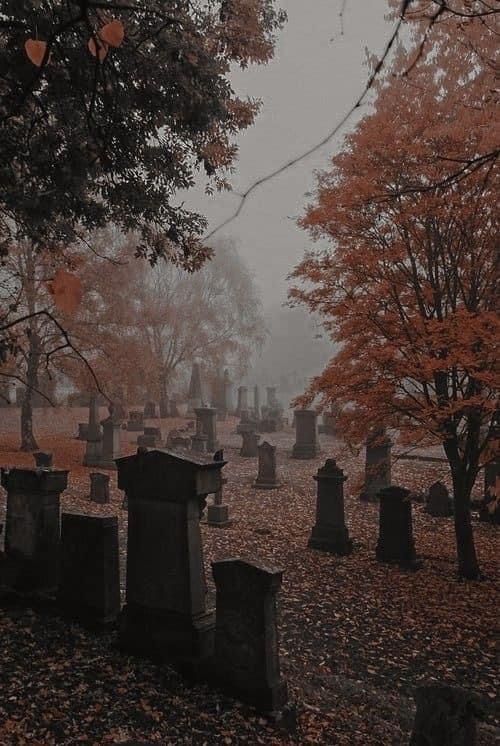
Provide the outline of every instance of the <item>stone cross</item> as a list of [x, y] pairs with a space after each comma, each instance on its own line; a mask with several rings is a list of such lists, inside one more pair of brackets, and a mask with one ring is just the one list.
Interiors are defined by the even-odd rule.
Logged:
[[317, 437], [317, 413], [313, 410], [300, 409], [295, 411], [295, 418], [296, 440], [292, 452], [292, 458], [301, 459], [311, 459], [316, 458], [319, 454], [319, 447]]
[[453, 746], [475, 746], [477, 742], [475, 715], [481, 715], [474, 697], [468, 692], [460, 688], [437, 684], [430, 684], [419, 687], [416, 691], [415, 698], [417, 706], [413, 730], [410, 741], [410, 746], [442, 746], [446, 744]]
[[422, 562], [417, 560], [413, 536], [412, 517], [412, 506], [409, 490], [396, 486], [390, 486], [381, 490], [378, 494], [380, 504], [379, 519], [379, 535], [376, 550], [376, 558], [382, 562], [393, 563], [407, 569], [418, 569]]
[[90, 474], [90, 501], [100, 504], [108, 504], [110, 501], [110, 494], [109, 489], [110, 475], [96, 472]]
[[120, 609], [119, 545], [118, 536], [118, 521], [116, 517], [97, 517], [63, 513], [61, 527], [61, 575], [57, 599], [59, 606], [65, 615], [85, 624], [98, 625], [109, 624], [117, 619]]
[[389, 486], [391, 482], [391, 450], [392, 444], [384, 428], [375, 428], [369, 434], [366, 441], [365, 474], [365, 480], [360, 499], [367, 501], [376, 501], [379, 491], [384, 488]]
[[2, 567], [2, 575], [5, 585], [16, 589], [37, 592], [53, 592], [57, 586], [58, 574], [60, 527], [60, 494], [67, 488], [68, 470], [15, 468], [1, 470], [1, 483], [7, 492], [5, 543], [5, 561]]
[[437, 481], [430, 486], [426, 501], [425, 509], [428, 514], [434, 517], [448, 517], [453, 515], [453, 502], [449, 494], [446, 486], [441, 482]]
[[265, 441], [258, 447], [258, 474], [253, 486], [255, 489], [275, 489], [281, 486], [277, 476], [276, 457], [276, 447]]
[[308, 545], [311, 548], [317, 549], [340, 555], [346, 555], [352, 553], [352, 542], [345, 522], [343, 485], [347, 478], [337, 465], [334, 459], [327, 459], [323, 467], [318, 469], [317, 475], [313, 477], [317, 483], [316, 522], [312, 530]]
[[282, 571], [254, 562], [248, 562], [238, 558], [221, 560], [211, 564], [216, 588], [215, 671], [217, 683], [234, 697], [243, 700], [263, 712], [277, 711], [283, 708], [287, 701], [287, 686], [280, 674], [276, 599], [282, 580]]
[[215, 452], [218, 448], [216, 422], [216, 417], [217, 411], [215, 408], [207, 407], [197, 407], [195, 410], [196, 419], [201, 422], [201, 431], [207, 438], [206, 448], [208, 452]]
[[124, 490], [128, 499], [128, 542], [126, 584], [126, 604], [121, 618], [119, 637], [121, 647], [129, 651], [153, 656], [157, 660], [169, 660], [188, 663], [209, 656], [213, 648], [214, 614], [207, 610], [205, 581], [200, 528], [200, 506], [206, 502], [206, 497], [220, 489], [223, 461], [216, 461], [191, 454], [181, 454], [161, 450], [140, 451], [137, 455], [117, 459], [118, 487]]

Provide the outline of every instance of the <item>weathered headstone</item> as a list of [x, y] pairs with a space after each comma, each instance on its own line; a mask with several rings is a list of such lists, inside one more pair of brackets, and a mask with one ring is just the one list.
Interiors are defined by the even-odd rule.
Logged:
[[479, 521], [486, 522], [496, 525], [500, 525], [500, 459], [497, 457], [485, 465], [484, 478], [484, 495], [478, 506], [479, 512]]
[[89, 419], [86, 442], [86, 448], [83, 463], [84, 466], [93, 466], [98, 465], [101, 459], [102, 441], [102, 433], [99, 421], [99, 407], [97, 397], [92, 394], [89, 401]]
[[152, 448], [157, 448], [161, 447], [162, 443], [162, 437], [160, 428], [154, 427], [145, 427], [143, 434], [138, 435], [137, 441], [137, 445]]
[[173, 397], [169, 399], [169, 416], [172, 418], [178, 418], [179, 416], [179, 412], [177, 402], [177, 398]]
[[216, 416], [217, 412], [215, 408], [207, 407], [198, 407], [194, 410], [197, 421], [201, 421], [201, 431], [207, 438], [206, 448], [208, 452], [215, 452], [218, 448], [216, 422]]
[[279, 403], [276, 396], [276, 387], [266, 387], [266, 407], [269, 409], [274, 409], [279, 407]]
[[422, 562], [417, 560], [413, 536], [412, 515], [412, 506], [409, 490], [396, 486], [390, 486], [381, 490], [378, 494], [380, 504], [379, 517], [379, 535], [376, 550], [376, 558], [382, 562], [393, 563], [407, 569], [418, 569]]
[[367, 501], [376, 501], [379, 491], [391, 484], [391, 449], [392, 445], [391, 441], [383, 428], [375, 428], [368, 436], [366, 442], [365, 473], [365, 479], [363, 489], [359, 499]]
[[242, 457], [249, 457], [254, 458], [258, 456], [258, 448], [260, 437], [260, 435], [253, 430], [250, 430], [241, 432], [242, 440], [242, 444], [239, 455]]
[[201, 419], [197, 418], [196, 421], [196, 430], [195, 434], [191, 438], [191, 449], [198, 453], [205, 453], [207, 450], [207, 443], [208, 437], [204, 434], [203, 429], [203, 424]]
[[158, 417], [157, 413], [156, 402], [150, 400], [145, 403], [144, 410], [144, 419], [154, 419]]
[[39, 451], [32, 453], [35, 460], [35, 466], [39, 468], [51, 468], [53, 464], [53, 455], [50, 453]]
[[206, 584], [204, 572], [200, 526], [200, 507], [205, 504], [207, 495], [215, 493], [220, 487], [221, 470], [226, 462], [153, 450], [117, 460], [119, 488], [124, 490], [128, 498], [128, 542], [126, 584], [126, 604], [121, 617], [119, 635], [121, 647], [132, 652], [151, 655], [158, 659], [170, 659], [188, 664], [210, 655], [213, 649], [214, 615], [206, 609]]
[[188, 412], [191, 416], [195, 409], [201, 407], [203, 399], [203, 393], [201, 381], [200, 367], [198, 363], [193, 363], [188, 393]]
[[425, 508], [426, 512], [433, 517], [448, 517], [453, 515], [453, 502], [446, 487], [442, 482], [438, 481], [431, 485], [428, 491]]
[[244, 410], [248, 410], [248, 390], [246, 386], [240, 386], [237, 391], [237, 402], [236, 415], [241, 417], [241, 412]]
[[1, 470], [1, 483], [7, 492], [5, 547], [5, 558], [0, 570], [0, 574], [4, 583], [15, 589], [32, 591], [51, 592], [57, 587], [58, 573], [60, 530], [60, 495], [67, 487], [68, 471], [50, 469], [29, 469], [15, 468]]
[[101, 457], [97, 465], [101, 468], [112, 469], [116, 469], [115, 460], [121, 456], [121, 445], [120, 440], [121, 426], [119, 422], [115, 421], [111, 415], [101, 422], [103, 430], [102, 446]]
[[58, 593], [58, 603], [65, 614], [83, 623], [99, 624], [107, 624], [116, 620], [120, 610], [119, 546], [118, 535], [118, 521], [116, 517], [99, 517], [69, 514], [63, 513], [61, 525], [61, 575]]
[[318, 428], [319, 433], [331, 436], [336, 436], [336, 416], [334, 412], [330, 411], [325, 411], [322, 415], [322, 422]]
[[143, 432], [144, 428], [144, 415], [142, 411], [138, 410], [131, 410], [129, 413], [129, 419], [127, 425], [127, 430], [130, 432]]
[[258, 475], [252, 486], [257, 489], [275, 489], [281, 486], [277, 476], [276, 453], [276, 447], [265, 441], [258, 447]]
[[170, 400], [166, 397], [162, 395], [159, 400], [159, 414], [160, 418], [166, 418], [170, 417]]
[[78, 432], [77, 439], [85, 441], [85, 439], [86, 441], [88, 436], [89, 424], [88, 423], [78, 423]]
[[[223, 503], [223, 485], [228, 481], [224, 478], [221, 478], [221, 484], [218, 490], [214, 494], [214, 500], [213, 504], [208, 506], [207, 511], [207, 524], [210, 526], [224, 528], [232, 524], [232, 521], [229, 517], [229, 506], [224, 504]], [[214, 455], [214, 460], [219, 461], [223, 461], [223, 451], [221, 450]]]
[[417, 706], [413, 730], [410, 741], [410, 746], [473, 746], [477, 743], [475, 715], [481, 714], [473, 697], [470, 693], [459, 688], [436, 684], [430, 684], [417, 688], [415, 698]]
[[253, 415], [255, 420], [259, 422], [261, 415], [260, 394], [260, 390], [258, 385], [254, 385], [254, 398]]
[[337, 465], [334, 459], [327, 459], [323, 467], [319, 468], [317, 474], [313, 477], [317, 483], [316, 522], [312, 530], [308, 545], [311, 548], [329, 552], [340, 555], [350, 554], [352, 550], [352, 543], [345, 520], [343, 485], [347, 478]]
[[282, 580], [282, 571], [256, 563], [236, 558], [217, 561], [212, 564], [216, 593], [215, 672], [218, 684], [236, 697], [264, 712], [281, 710], [287, 702], [287, 686], [280, 674], [276, 599]]
[[319, 447], [317, 437], [317, 413], [313, 410], [300, 409], [295, 411], [295, 418], [296, 440], [292, 452], [292, 458], [301, 459], [311, 459], [316, 458], [319, 454]]
[[100, 504], [106, 504], [110, 502], [110, 493], [109, 489], [110, 477], [108, 474], [103, 474], [96, 472], [90, 474], [90, 501]]

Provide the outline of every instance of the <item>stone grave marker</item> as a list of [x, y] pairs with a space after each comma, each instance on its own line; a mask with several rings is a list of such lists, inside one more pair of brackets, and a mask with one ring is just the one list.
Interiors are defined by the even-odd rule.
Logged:
[[241, 412], [244, 410], [248, 410], [248, 388], [245, 386], [240, 386], [237, 391], [237, 402], [236, 415], [241, 417]]
[[94, 472], [90, 474], [90, 501], [100, 504], [108, 504], [110, 501], [110, 492], [109, 487], [110, 479], [110, 475]]
[[276, 447], [265, 441], [258, 447], [258, 475], [252, 486], [257, 489], [275, 489], [280, 487], [281, 485], [277, 475], [276, 454]]
[[258, 422], [261, 416], [260, 395], [260, 390], [258, 385], [255, 385], [253, 395], [254, 393], [254, 400], [253, 413], [254, 419]]
[[89, 420], [87, 432], [86, 447], [83, 463], [84, 466], [93, 466], [98, 465], [101, 459], [102, 443], [102, 432], [99, 420], [99, 408], [97, 396], [90, 394], [89, 413]]
[[53, 454], [39, 451], [32, 454], [35, 460], [35, 466], [38, 468], [51, 468], [53, 464]]
[[195, 409], [196, 420], [201, 422], [200, 426], [197, 425], [197, 430], [199, 426], [203, 434], [207, 437], [206, 450], [211, 453], [215, 452], [219, 447], [217, 440], [216, 418], [217, 410], [211, 407], [199, 407]]
[[65, 615], [85, 624], [105, 625], [115, 621], [120, 611], [119, 543], [118, 536], [118, 519], [114, 517], [97, 517], [63, 513], [61, 527], [61, 577], [57, 598], [59, 606]]
[[129, 413], [129, 419], [127, 423], [127, 431], [132, 432], [144, 432], [144, 415], [142, 411], [138, 410], [130, 410]]
[[317, 437], [317, 413], [313, 410], [300, 409], [295, 411], [295, 418], [296, 440], [292, 452], [292, 458], [299, 459], [311, 459], [316, 458], [319, 454], [319, 447]]
[[417, 560], [413, 536], [412, 517], [412, 504], [410, 498], [410, 491], [404, 488], [396, 486], [390, 486], [381, 490], [378, 495], [380, 504], [379, 517], [379, 535], [376, 550], [376, 559], [382, 562], [397, 564], [402, 568], [416, 570], [422, 565], [421, 561]]
[[477, 742], [477, 736], [475, 716], [482, 715], [473, 696], [465, 690], [451, 686], [432, 683], [428, 685], [421, 686], [416, 690], [415, 697], [417, 708], [409, 746], [475, 746]]
[[385, 429], [381, 428], [376, 428], [369, 433], [366, 442], [365, 471], [365, 479], [363, 489], [359, 498], [365, 501], [376, 501], [379, 491], [391, 484], [391, 452], [392, 444], [386, 433]]
[[201, 407], [203, 400], [203, 393], [199, 363], [193, 363], [187, 399], [188, 399], [188, 412], [191, 417], [195, 409]]
[[89, 424], [87, 423], [78, 423], [78, 430], [77, 439], [83, 441], [87, 440], [88, 436]]
[[254, 458], [258, 456], [258, 449], [259, 441], [261, 436], [253, 430], [246, 431], [241, 432], [242, 439], [242, 443], [239, 456], [243, 457], [247, 457]]
[[446, 487], [442, 482], [438, 481], [431, 485], [428, 491], [425, 507], [425, 511], [434, 517], [449, 517], [453, 515], [453, 502]]
[[352, 543], [345, 520], [343, 485], [347, 478], [337, 465], [334, 459], [327, 459], [323, 467], [319, 468], [317, 474], [313, 477], [317, 483], [316, 522], [312, 530], [308, 545], [310, 548], [317, 549], [339, 555], [346, 555], [352, 553]]
[[150, 400], [145, 403], [144, 410], [144, 419], [155, 419], [158, 417], [156, 403]]
[[103, 431], [101, 457], [97, 465], [101, 468], [112, 469], [116, 469], [115, 459], [119, 458], [121, 454], [120, 434], [121, 430], [121, 424], [111, 415], [101, 422]]
[[[214, 499], [213, 504], [208, 506], [207, 511], [207, 524], [210, 526], [224, 528], [231, 525], [232, 521], [229, 517], [229, 506], [224, 504], [223, 503], [223, 485], [228, 481], [222, 476], [220, 488], [214, 493]], [[223, 451], [219, 450], [214, 455], [214, 461], [223, 461]]]
[[162, 443], [162, 437], [160, 428], [156, 427], [145, 427], [143, 434], [138, 435], [137, 441], [137, 445], [146, 447], [151, 448], [157, 448], [161, 447]]
[[239, 558], [231, 558], [212, 563], [213, 575], [216, 587], [215, 672], [217, 683], [234, 697], [238, 698], [264, 712], [277, 711], [283, 708], [287, 701], [287, 686], [280, 674], [276, 599], [282, 580], [282, 571], [256, 562], [248, 562]]

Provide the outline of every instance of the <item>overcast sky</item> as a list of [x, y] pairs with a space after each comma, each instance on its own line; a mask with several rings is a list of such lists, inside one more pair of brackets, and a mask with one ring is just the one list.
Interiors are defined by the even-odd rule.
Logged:
[[[347, 0], [344, 21], [344, 35], [340, 34], [339, 11], [343, 0], [281, 0], [281, 6], [287, 10], [289, 19], [280, 36], [275, 58], [269, 65], [235, 73], [233, 79], [238, 94], [262, 98], [263, 106], [255, 124], [239, 137], [240, 152], [231, 181], [236, 191], [244, 191], [255, 181], [322, 140], [335, 123], [341, 119], [359, 96], [368, 77], [367, 51], [380, 55], [393, 26], [384, 18], [388, 11], [387, 0]], [[235, 239], [239, 251], [253, 272], [267, 310], [286, 299], [286, 275], [301, 257], [308, 244], [308, 236], [295, 225], [295, 218], [301, 214], [308, 199], [305, 194], [314, 188], [314, 170], [327, 167], [330, 156], [340, 148], [343, 138], [339, 135], [314, 154], [257, 189], [248, 198], [240, 216], [217, 235]], [[225, 193], [209, 197], [198, 189], [187, 197], [187, 203], [209, 217], [211, 229], [228, 217], [239, 204], [236, 195]], [[349, 123], [342, 132], [349, 131]]]

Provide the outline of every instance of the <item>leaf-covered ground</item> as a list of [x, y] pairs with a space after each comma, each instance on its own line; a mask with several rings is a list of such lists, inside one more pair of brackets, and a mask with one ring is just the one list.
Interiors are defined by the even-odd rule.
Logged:
[[[279, 725], [205, 686], [190, 686], [167, 666], [122, 656], [114, 646], [114, 633], [95, 635], [50, 614], [5, 604], [0, 609], [0, 744], [90, 744], [113, 743], [215, 744], [407, 744], [414, 716], [413, 692], [420, 683], [432, 679], [472, 689], [479, 696], [488, 714], [480, 729], [480, 745], [499, 743], [500, 725], [495, 640], [498, 611], [498, 528], [474, 521], [477, 548], [486, 581], [462, 584], [456, 580], [453, 524], [451, 519], [434, 519], [426, 515], [419, 504], [414, 505], [414, 530], [418, 554], [424, 559], [424, 567], [414, 574], [375, 562], [378, 508], [357, 500], [357, 490], [363, 467], [363, 455], [350, 455], [340, 442], [321, 435], [322, 454], [318, 460], [299, 461], [288, 458], [294, 438], [292, 430], [263, 437], [276, 444], [283, 487], [274, 491], [256, 491], [251, 486], [256, 473], [256, 460], [238, 457], [239, 437], [235, 433], [236, 419], [218, 425], [227, 460], [224, 496], [234, 522], [229, 529], [214, 529], [202, 523], [207, 578], [212, 592], [210, 561], [231, 555], [263, 559], [285, 570], [279, 608], [281, 663], [297, 713]], [[84, 444], [72, 438], [85, 410], [37, 410], [37, 431], [41, 448], [54, 452], [55, 466], [71, 469], [69, 486], [62, 498], [63, 511], [120, 516], [122, 583], [124, 587], [127, 512], [121, 509], [123, 496], [112, 475], [112, 504], [102, 507], [89, 502], [89, 470], [81, 466]], [[335, 456], [349, 478], [346, 484], [346, 513], [355, 552], [344, 559], [306, 549], [315, 509], [315, 483], [311, 477], [326, 457]], [[420, 492], [438, 478], [447, 478], [444, 464], [401, 460], [394, 465], [392, 481]], [[17, 411], [0, 409], [0, 465], [33, 465], [32, 455], [18, 453]], [[123, 433], [123, 453], [134, 452], [133, 434]], [[162, 425], [164, 430], [186, 423], [167, 419]], [[0, 522], [4, 522], [5, 494], [0, 495]]]

